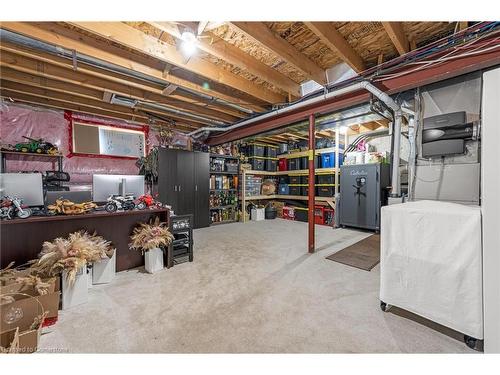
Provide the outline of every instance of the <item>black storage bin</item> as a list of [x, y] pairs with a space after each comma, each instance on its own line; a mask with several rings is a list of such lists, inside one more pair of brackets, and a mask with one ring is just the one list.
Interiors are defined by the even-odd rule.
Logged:
[[321, 168], [322, 167], [321, 164], [321, 155], [316, 155], [315, 158], [315, 166], [316, 170], [317, 168]]
[[309, 169], [308, 162], [308, 157], [306, 156], [300, 158], [300, 169]]
[[301, 182], [299, 183], [304, 184], [308, 184], [309, 182], [309, 176], [307, 175], [302, 175], [304, 176], [301, 176], [300, 180]]
[[251, 156], [264, 157], [265, 155], [266, 146], [261, 144], [248, 144], [246, 147], [246, 154], [247, 156]]
[[289, 177], [287, 176], [279, 176], [279, 184], [288, 184], [289, 182]]
[[326, 174], [324, 175], [318, 175], [316, 176], [317, 184], [335, 184], [335, 175], [333, 174]]
[[300, 196], [301, 194], [301, 186], [289, 186], [289, 189], [290, 195]]
[[316, 195], [320, 197], [333, 197], [335, 192], [335, 187], [333, 186], [318, 186], [320, 187], [316, 187]]
[[290, 182], [288, 183], [293, 184], [301, 184], [301, 176], [289, 176], [289, 180]]
[[300, 158], [292, 158], [288, 159], [288, 169], [289, 171], [294, 170], [299, 170], [300, 168]]
[[270, 205], [267, 205], [265, 209], [265, 219], [275, 219], [277, 215], [277, 209], [274, 207]]
[[269, 159], [269, 158], [265, 160], [265, 170], [271, 172], [275, 172], [277, 169], [277, 160], [275, 159]]
[[264, 171], [265, 169], [265, 159], [256, 157], [251, 157], [250, 159], [249, 157], [249, 162], [252, 166], [252, 170]]
[[309, 189], [310, 188], [306, 186], [302, 186], [301, 191], [301, 195], [304, 196], [308, 196]]
[[278, 146], [274, 146], [268, 145], [265, 150], [265, 156], [269, 158], [276, 158], [278, 154], [279, 147]]
[[294, 207], [294, 215], [296, 220], [299, 221], [304, 222], [308, 222], [308, 209], [304, 208], [300, 208]]

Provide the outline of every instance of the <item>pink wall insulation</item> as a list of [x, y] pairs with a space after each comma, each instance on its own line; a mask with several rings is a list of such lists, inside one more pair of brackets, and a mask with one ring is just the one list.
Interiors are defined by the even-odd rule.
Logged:
[[[92, 183], [92, 174], [98, 173], [109, 174], [137, 174], [138, 170], [133, 159], [89, 157], [75, 155], [69, 158], [65, 156], [70, 155], [69, 142], [69, 124], [64, 115], [64, 111], [52, 110], [36, 107], [6, 103], [5, 101], [0, 104], [0, 134], [2, 146], [25, 141], [24, 136], [35, 138], [42, 138], [56, 145], [65, 157], [63, 159], [63, 170], [71, 175], [71, 184], [81, 184], [86, 185]], [[32, 171], [44, 172], [48, 170], [57, 170], [57, 164], [55, 160], [45, 161], [35, 157], [25, 157], [19, 158], [11, 154], [7, 159], [7, 168], [5, 172]], [[78, 114], [79, 117], [104, 123], [112, 123], [131, 127], [129, 123], [116, 120], [109, 120]], [[157, 133], [150, 129], [148, 141], [149, 148], [158, 144]]]

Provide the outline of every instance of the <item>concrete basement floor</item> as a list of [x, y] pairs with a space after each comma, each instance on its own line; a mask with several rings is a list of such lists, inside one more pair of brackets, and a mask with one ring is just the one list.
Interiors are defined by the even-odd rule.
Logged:
[[142, 269], [120, 272], [112, 284], [96, 286], [90, 290], [88, 303], [60, 313], [59, 322], [41, 337], [40, 351], [119, 353], [380, 353], [474, 352], [464, 345], [459, 334], [442, 328], [435, 330], [429, 322], [422, 324], [398, 311], [383, 313], [379, 307], [379, 266], [368, 272], [330, 261], [325, 257], [368, 236], [365, 232], [316, 226], [317, 253], [306, 255], [307, 223], [277, 220], [221, 225], [195, 231], [195, 254], [193, 263], [182, 263], [153, 275], [144, 273]]

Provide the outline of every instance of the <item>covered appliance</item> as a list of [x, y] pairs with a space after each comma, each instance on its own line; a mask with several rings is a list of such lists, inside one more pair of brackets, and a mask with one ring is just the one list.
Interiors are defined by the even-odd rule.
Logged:
[[437, 201], [418, 201], [401, 204], [391, 205], [381, 208], [381, 274], [380, 293], [381, 307], [385, 312], [388, 305], [396, 306], [443, 325], [466, 335], [464, 339], [468, 346], [475, 347], [478, 339], [483, 339], [482, 282], [481, 217], [480, 207]]
[[373, 230], [380, 230], [380, 208], [387, 204], [387, 188], [390, 184], [390, 169], [388, 164], [362, 164], [360, 165], [344, 165], [340, 167], [341, 174], [339, 214], [339, 226], [349, 226]]

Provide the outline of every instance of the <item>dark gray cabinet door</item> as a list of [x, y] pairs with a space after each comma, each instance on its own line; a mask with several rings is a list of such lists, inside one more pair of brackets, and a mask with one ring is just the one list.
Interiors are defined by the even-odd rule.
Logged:
[[178, 207], [177, 214], [195, 214], [194, 193], [194, 152], [179, 150], [177, 156], [177, 183]]
[[209, 153], [195, 152], [194, 155], [194, 183], [195, 205], [194, 227], [197, 228], [208, 227], [209, 225]]
[[177, 150], [163, 149], [159, 147], [158, 158], [158, 188], [159, 200], [163, 203], [172, 206], [175, 213], [178, 209], [177, 178]]

